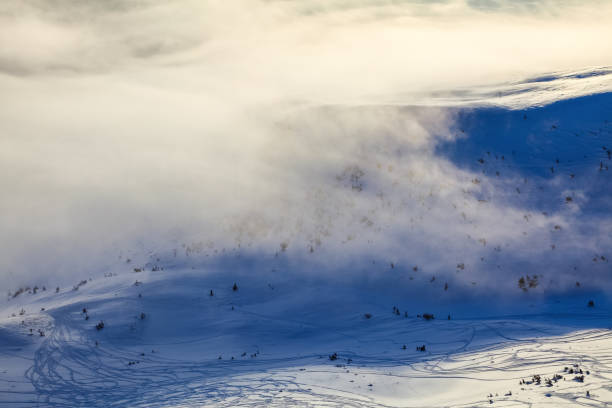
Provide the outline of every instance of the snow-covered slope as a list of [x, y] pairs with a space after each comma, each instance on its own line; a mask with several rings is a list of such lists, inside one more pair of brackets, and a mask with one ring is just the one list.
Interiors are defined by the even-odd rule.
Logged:
[[[0, 327], [1, 348], [0, 397], [1, 406], [97, 407], [270, 406], [488, 406], [492, 400], [495, 406], [551, 405], [558, 406], [604, 406], [612, 399], [612, 340], [610, 304], [587, 293], [545, 298], [519, 297], [504, 305], [491, 299], [465, 299], [462, 304], [423, 298], [408, 290], [404, 296], [381, 287], [357, 288], [314, 279], [297, 281], [271, 276], [267, 282], [250, 271], [221, 271], [186, 269], [122, 274], [94, 279], [79, 287], [25, 294], [3, 303]], [[541, 375], [541, 384], [534, 383], [533, 375]], [[434, 313], [435, 319], [423, 319], [425, 313]], [[96, 330], [97, 323], [104, 322], [104, 328]], [[594, 308], [587, 305], [594, 298]]]

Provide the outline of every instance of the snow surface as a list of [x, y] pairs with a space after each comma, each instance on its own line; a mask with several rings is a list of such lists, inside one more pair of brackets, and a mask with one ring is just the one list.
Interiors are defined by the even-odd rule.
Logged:
[[[489, 406], [493, 400], [494, 406], [607, 406], [612, 399], [612, 338], [610, 305], [597, 299], [594, 307], [587, 307], [588, 295], [517, 299], [515, 305], [493, 305], [494, 299], [471, 300], [460, 306], [385, 294], [385, 289], [361, 290], [333, 285], [319, 280], [296, 282], [280, 278], [267, 283], [246, 270], [239, 272], [185, 269], [122, 274], [94, 279], [75, 290], [69, 288], [26, 294], [2, 303], [1, 338], [0, 404], [4, 406], [95, 407], [119, 406], [152, 407], [231, 406]], [[563, 369], [583, 370], [584, 382], [577, 381]], [[544, 380], [557, 374], [564, 377], [547, 386]], [[435, 319], [427, 321], [416, 315], [434, 312]], [[532, 383], [532, 376], [541, 375], [541, 384]], [[94, 329], [99, 320], [105, 322], [102, 330]], [[231, 290], [235, 280], [239, 290]], [[425, 344], [424, 352], [415, 349]]]

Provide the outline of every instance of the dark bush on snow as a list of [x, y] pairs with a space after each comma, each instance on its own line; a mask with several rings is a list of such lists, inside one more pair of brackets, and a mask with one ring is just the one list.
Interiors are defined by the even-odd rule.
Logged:
[[9, 291], [9, 295], [11, 298], [15, 298], [31, 288], [27, 287], [24, 287], [26, 288], [20, 288], [18, 289], [11, 295]]
[[433, 314], [427, 313], [425, 313], [422, 315], [423, 319], [428, 320], [428, 321], [433, 319], [435, 318]]
[[334, 353], [330, 355], [329, 358], [332, 362], [333, 361], [337, 360], [338, 356], [337, 353]]
[[81, 280], [80, 282], [73, 287], [73, 291], [76, 291], [77, 290], [82, 286], [86, 284], [87, 284], [87, 280]]
[[102, 330], [105, 326], [103, 321], [101, 321], [95, 325], [97, 331]]
[[538, 276], [531, 276], [527, 275], [524, 277], [520, 277], [518, 281], [518, 287], [524, 291], [526, 292], [530, 288], [536, 288], [538, 285]]

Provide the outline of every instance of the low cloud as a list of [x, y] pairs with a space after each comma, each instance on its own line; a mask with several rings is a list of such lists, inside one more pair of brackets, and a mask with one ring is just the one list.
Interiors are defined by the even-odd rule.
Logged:
[[[238, 248], [256, 254], [283, 252], [297, 260], [316, 252], [313, 262], [329, 270], [358, 260], [382, 260], [432, 275], [455, 276], [459, 264], [468, 265], [460, 282], [498, 285], [482, 257], [498, 246], [499, 265], [546, 264], [536, 253], [533, 242], [548, 244], [555, 225], [593, 224], [575, 214], [534, 215], [526, 226], [524, 205], [507, 201], [506, 187], [488, 176], [460, 167], [435, 152], [438, 145], [461, 137], [456, 127], [458, 110], [443, 106], [492, 102], [517, 107], [515, 88], [532, 104], [548, 103], [564, 93], [565, 97], [590, 93], [568, 76], [565, 81], [526, 86], [522, 80], [553, 71], [575, 72], [586, 67], [610, 64], [612, 51], [600, 42], [612, 34], [609, 22], [612, 8], [606, 2], [394, 1], [329, 2], [306, 1], [178, 2], [167, 4], [154, 1], [64, 2], [28, 1], [0, 5], [0, 186], [4, 194], [0, 204], [0, 274], [8, 289], [38, 279], [49, 281], [100, 272], [117, 263], [119, 254], [156, 252], [168, 254], [181, 245], [201, 244], [207, 253]], [[583, 239], [584, 231], [571, 238], [582, 243], [581, 251], [597, 251], [603, 241]], [[600, 92], [610, 86], [609, 74], [586, 79], [597, 82]]]

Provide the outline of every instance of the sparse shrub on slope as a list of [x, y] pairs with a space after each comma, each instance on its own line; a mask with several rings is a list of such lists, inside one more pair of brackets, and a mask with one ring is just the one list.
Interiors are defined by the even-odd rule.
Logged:
[[537, 274], [533, 276], [527, 275], [524, 277], [520, 277], [518, 281], [518, 287], [527, 293], [528, 289], [535, 288], [537, 287], [539, 283]]

